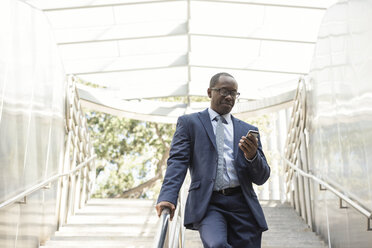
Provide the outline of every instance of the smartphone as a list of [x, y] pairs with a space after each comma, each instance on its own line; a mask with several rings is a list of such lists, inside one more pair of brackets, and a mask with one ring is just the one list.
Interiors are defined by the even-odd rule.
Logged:
[[258, 138], [259, 132], [255, 130], [249, 130], [246, 136], [246, 137], [250, 134], [251, 134], [256, 138]]

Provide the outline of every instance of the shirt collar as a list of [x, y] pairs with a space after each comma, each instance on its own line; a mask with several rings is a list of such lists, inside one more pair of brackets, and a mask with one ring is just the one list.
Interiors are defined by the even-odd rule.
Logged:
[[[215, 111], [209, 107], [208, 110], [211, 122], [215, 119], [216, 116], [219, 116], [219, 114]], [[222, 115], [229, 125], [232, 121], [231, 120], [231, 113], [226, 113], [228, 114]]]

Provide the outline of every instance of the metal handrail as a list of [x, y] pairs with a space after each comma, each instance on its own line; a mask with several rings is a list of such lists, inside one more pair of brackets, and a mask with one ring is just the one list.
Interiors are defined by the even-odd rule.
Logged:
[[305, 172], [294, 164], [282, 156], [282, 160], [294, 170], [298, 173], [303, 176], [311, 179], [315, 181], [329, 190], [336, 195], [341, 199], [346, 202], [355, 209], [368, 218], [368, 230], [372, 230], [370, 226], [371, 221], [372, 217], [372, 212], [365, 208], [357, 201], [352, 199], [339, 191], [329, 184], [317, 177], [311, 174]]
[[5, 201], [0, 204], [0, 209], [4, 208], [31, 194], [36, 191], [37, 191], [43, 188], [50, 183], [62, 177], [68, 176], [72, 174], [75, 174], [76, 172], [84, 167], [90, 162], [94, 159], [95, 159], [97, 155], [95, 154], [85, 161], [79, 164], [78, 166], [71, 170], [67, 172], [55, 175], [44, 181], [40, 183], [35, 185], [19, 194]]
[[164, 208], [161, 213], [160, 219], [161, 218], [159, 227], [158, 232], [155, 237], [154, 248], [163, 248], [167, 238], [168, 238], [168, 229], [170, 217], [170, 209], [168, 208]]
[[[156, 248], [164, 248], [162, 247], [171, 248], [180, 248], [184, 247], [184, 240], [185, 228], [183, 224], [185, 203], [186, 203], [186, 197], [188, 193], [188, 190], [191, 179], [188, 173], [185, 178], [184, 182], [179, 192], [179, 196], [177, 200], [177, 206], [175, 210], [173, 220], [168, 224], [166, 229], [162, 229], [163, 225], [159, 226], [158, 229], [157, 234], [154, 239], [153, 247]], [[159, 237], [164, 237], [162, 236], [166, 237], [161, 245], [159, 242]], [[166, 209], [162, 210], [162, 214], [165, 214]], [[161, 224], [164, 221], [162, 220]]]

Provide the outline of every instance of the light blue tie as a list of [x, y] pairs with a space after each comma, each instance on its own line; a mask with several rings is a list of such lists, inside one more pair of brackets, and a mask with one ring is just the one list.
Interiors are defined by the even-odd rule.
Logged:
[[223, 123], [226, 122], [224, 118], [222, 116], [218, 116], [215, 118], [219, 121], [217, 121], [216, 134], [216, 139], [218, 158], [218, 162], [216, 179], [215, 186], [215, 190], [221, 190], [224, 184], [223, 173], [224, 175], [224, 128]]

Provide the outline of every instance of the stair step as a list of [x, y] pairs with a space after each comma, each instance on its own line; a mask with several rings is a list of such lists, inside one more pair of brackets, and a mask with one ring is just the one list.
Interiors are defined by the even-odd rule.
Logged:
[[321, 244], [311, 244], [309, 245], [303, 244], [302, 243], [300, 247], [299, 244], [285, 245], [287, 244], [270, 245], [266, 245], [262, 244], [262, 248], [326, 248], [328, 247]]
[[56, 241], [48, 241], [47, 245], [45, 246], [40, 246], [40, 248], [109, 248], [107, 247], [114, 248], [128, 248], [132, 247], [134, 248], [151, 247], [152, 245], [153, 240], [149, 241], [134, 240], [134, 241], [129, 240], [125, 240], [118, 242], [117, 241], [113, 242], [105, 240], [100, 242], [98, 241], [91, 242], [85, 241], [62, 241], [64, 242]]
[[155, 206], [156, 204], [156, 200], [136, 199], [115, 198], [92, 198], [89, 200], [89, 204], [86, 205], [89, 206], [100, 206], [104, 205], [115, 206], [130, 206], [134, 207], [147, 206]]
[[105, 244], [80, 244], [49, 244], [46, 246], [41, 246], [38, 248], [109, 248], [147, 248], [151, 247], [152, 244], [150, 244], [146, 243], [142, 244], [139, 242], [134, 242], [136, 243], [128, 244], [110, 244], [110, 246], [108, 246]]
[[102, 247], [150, 247], [153, 242], [153, 237], [131, 237], [109, 236], [103, 237], [81, 236], [77, 236], [73, 237], [54, 237], [46, 243], [45, 247], [49, 248], [54, 247], [85, 247], [89, 248]]
[[62, 240], [68, 242], [72, 242], [76, 241], [89, 243], [102, 242], [113, 242], [111, 243], [118, 242], [139, 241], [152, 241], [152, 237], [147, 237], [139, 236], [141, 237], [122, 236], [118, 236], [114, 235], [110, 236], [107, 235], [103, 237], [97, 236], [53, 236], [50, 241], [52, 242], [55, 241], [60, 241]]
[[203, 248], [203, 245], [201, 241], [189, 241], [185, 242], [185, 248]]
[[154, 224], [150, 224], [146, 225], [142, 224], [142, 226], [120, 225], [108, 225], [102, 226], [102, 225], [78, 227], [65, 226], [55, 233], [56, 236], [77, 236], [81, 235], [92, 236], [96, 236], [109, 235], [110, 233], [118, 235], [154, 235], [157, 227], [158, 226]]
[[120, 231], [102, 232], [94, 230], [93, 231], [89, 231], [63, 232], [56, 232], [53, 238], [51, 239], [55, 239], [58, 237], [83, 237], [81, 236], [90, 237], [104, 237], [108, 236], [127, 237], [152, 237], [156, 234], [154, 230], [148, 231], [135, 231], [137, 232], [130, 231], [122, 232]]
[[70, 218], [69, 223], [74, 224], [93, 224], [91, 225], [103, 223], [108, 224], [128, 224], [145, 223], [149, 223], [153, 224], [157, 223], [157, 222], [159, 218], [154, 214], [150, 216], [148, 215], [143, 216], [137, 215], [130, 215], [120, 214], [116, 215], [112, 214], [113, 215], [99, 216], [83, 216], [79, 215], [73, 216]]

